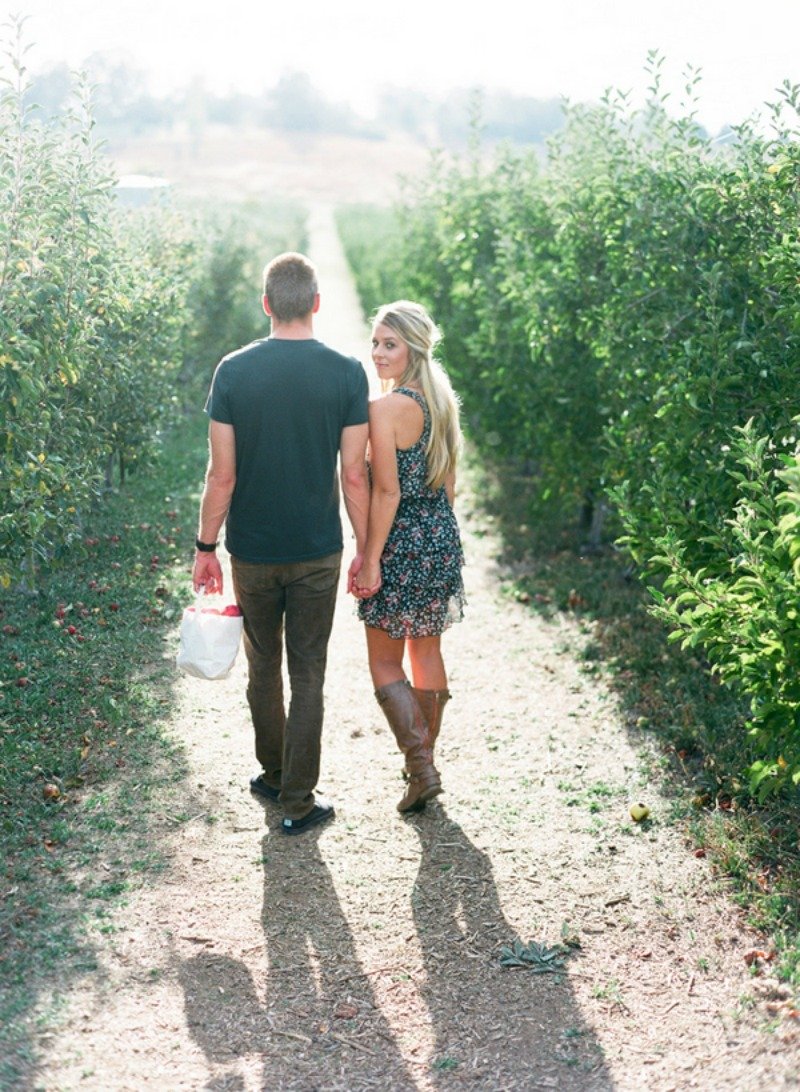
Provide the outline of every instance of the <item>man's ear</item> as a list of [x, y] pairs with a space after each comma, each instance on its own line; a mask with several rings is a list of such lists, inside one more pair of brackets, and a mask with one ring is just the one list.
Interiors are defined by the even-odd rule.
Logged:
[[320, 306], [320, 294], [316, 292], [314, 299], [314, 304], [312, 308], [312, 314], [316, 314], [319, 310]]
[[271, 317], [271, 311], [269, 305], [268, 298], [265, 294], [262, 298], [262, 304], [264, 312], [267, 316]]

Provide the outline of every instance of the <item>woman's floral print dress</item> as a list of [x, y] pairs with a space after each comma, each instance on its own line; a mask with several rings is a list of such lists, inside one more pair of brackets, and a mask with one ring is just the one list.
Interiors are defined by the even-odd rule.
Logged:
[[426, 485], [427, 469], [425, 450], [430, 431], [430, 417], [425, 399], [416, 391], [401, 387], [394, 391], [412, 397], [423, 409], [424, 425], [420, 439], [408, 449], [397, 449], [396, 454], [401, 496], [396, 515], [381, 557], [382, 586], [375, 595], [358, 603], [358, 616], [368, 626], [385, 630], [392, 638], [438, 636], [453, 623], [462, 619], [465, 599], [462, 575], [463, 555], [457, 522], [443, 486], [434, 491]]

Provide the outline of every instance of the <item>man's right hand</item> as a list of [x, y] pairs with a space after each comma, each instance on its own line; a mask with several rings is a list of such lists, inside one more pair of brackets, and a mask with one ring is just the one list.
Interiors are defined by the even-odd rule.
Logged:
[[350, 594], [355, 594], [356, 578], [363, 564], [363, 554], [357, 552], [348, 568], [347, 583], [347, 592]]
[[380, 564], [371, 565], [362, 563], [357, 572], [352, 579], [352, 593], [359, 598], [368, 598], [376, 594], [380, 588], [382, 581]]

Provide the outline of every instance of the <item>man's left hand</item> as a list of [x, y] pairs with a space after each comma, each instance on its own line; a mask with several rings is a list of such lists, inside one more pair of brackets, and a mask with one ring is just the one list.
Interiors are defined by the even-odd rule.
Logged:
[[206, 594], [223, 593], [223, 575], [221, 565], [216, 553], [196, 551], [192, 577], [194, 591], [199, 592], [204, 586]]

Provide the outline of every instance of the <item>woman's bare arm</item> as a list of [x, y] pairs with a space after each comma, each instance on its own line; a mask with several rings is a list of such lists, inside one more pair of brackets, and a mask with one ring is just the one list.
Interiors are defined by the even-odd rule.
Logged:
[[380, 559], [399, 505], [400, 491], [396, 457], [396, 427], [400, 408], [390, 395], [370, 403], [369, 437], [372, 484], [366, 545], [364, 550], [362, 567], [357, 578], [357, 586], [362, 592], [368, 590], [373, 594], [380, 585]]

